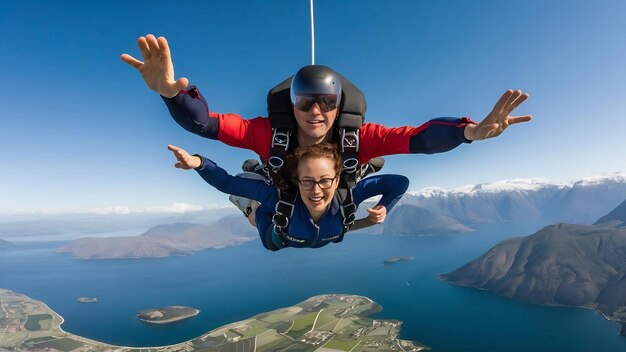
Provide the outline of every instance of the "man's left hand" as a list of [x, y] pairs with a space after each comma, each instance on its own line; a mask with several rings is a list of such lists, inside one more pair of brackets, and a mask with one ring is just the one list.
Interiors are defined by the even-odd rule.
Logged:
[[516, 108], [530, 96], [526, 93], [524, 93], [520, 90], [507, 90], [500, 98], [486, 118], [476, 125], [468, 124], [465, 129], [464, 134], [465, 138], [469, 140], [478, 140], [496, 137], [502, 133], [509, 126], [517, 123], [531, 121], [532, 115], [514, 116], [509, 116], [515, 108]]

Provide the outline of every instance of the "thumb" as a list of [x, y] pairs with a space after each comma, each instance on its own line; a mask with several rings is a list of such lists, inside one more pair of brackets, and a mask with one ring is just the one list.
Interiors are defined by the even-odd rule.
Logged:
[[181, 77], [175, 82], [174, 87], [177, 91], [177, 92], [184, 89], [189, 85], [189, 81], [187, 78], [183, 77]]

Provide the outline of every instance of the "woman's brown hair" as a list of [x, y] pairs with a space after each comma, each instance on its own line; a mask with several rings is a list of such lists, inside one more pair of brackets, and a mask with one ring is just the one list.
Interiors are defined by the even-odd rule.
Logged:
[[[290, 154], [285, 159], [285, 164], [281, 169], [281, 177], [283, 181], [288, 181], [297, 187], [299, 179], [298, 168], [299, 163], [306, 160], [314, 158], [327, 158], [334, 161], [334, 168], [338, 177], [341, 173], [342, 169], [342, 160], [336, 145], [328, 142], [324, 142], [307, 147], [298, 147]], [[284, 188], [287, 185], [284, 183], [278, 187]]]

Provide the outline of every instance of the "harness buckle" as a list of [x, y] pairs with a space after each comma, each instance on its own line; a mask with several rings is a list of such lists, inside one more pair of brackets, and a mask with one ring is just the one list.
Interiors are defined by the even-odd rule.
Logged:
[[282, 229], [288, 227], [289, 223], [289, 218], [280, 212], [276, 212], [272, 217], [272, 222], [276, 228], [280, 229], [281, 231], [282, 233]]
[[277, 147], [281, 147], [287, 150], [290, 143], [290, 137], [291, 131], [289, 130], [285, 130], [273, 129], [273, 133], [271, 145], [272, 148]]
[[342, 129], [341, 136], [341, 152], [345, 152], [346, 150], [350, 150], [355, 152], [359, 151], [360, 142], [358, 130], [356, 131], [346, 131], [346, 129]]
[[277, 156], [271, 156], [268, 160], [267, 164], [272, 167], [272, 171], [276, 172], [277, 171], [284, 165], [284, 160], [281, 158]]
[[357, 170], [359, 163], [358, 159], [354, 158], [350, 158], [343, 161], [343, 168], [346, 173], [355, 173]]

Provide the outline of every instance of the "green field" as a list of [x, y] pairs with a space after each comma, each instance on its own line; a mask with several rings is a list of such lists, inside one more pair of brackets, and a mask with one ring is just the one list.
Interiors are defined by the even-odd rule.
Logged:
[[38, 348], [53, 348], [60, 351], [64, 352], [68, 352], [73, 350], [84, 345], [80, 342], [69, 338], [62, 338], [55, 340], [51, 341], [42, 343], [37, 345]]
[[325, 310], [321, 312], [319, 316], [315, 325], [315, 329], [320, 330], [326, 330], [331, 331], [334, 327], [338, 321], [339, 319], [334, 316], [331, 312]]
[[52, 316], [49, 314], [39, 314], [37, 315], [29, 315], [27, 321], [24, 326], [27, 330], [31, 331], [46, 330], [50, 329], [52, 321]]
[[297, 339], [309, 330], [311, 329], [317, 315], [317, 312], [311, 312], [299, 317], [295, 320], [293, 325], [287, 334], [289, 336], [295, 339]]
[[39, 343], [47, 341], [54, 340], [55, 338], [56, 337], [48, 336], [43, 336], [45, 337], [41, 337], [28, 339], [25, 341], [24, 342], [28, 344], [31, 343]]
[[345, 351], [349, 351], [360, 342], [357, 340], [342, 341], [334, 340], [330, 340], [322, 347], [329, 348]]

